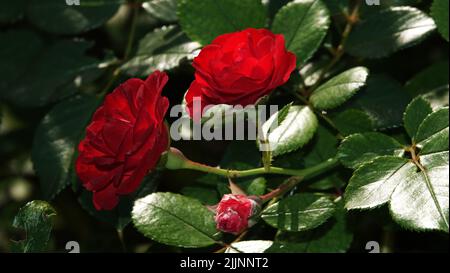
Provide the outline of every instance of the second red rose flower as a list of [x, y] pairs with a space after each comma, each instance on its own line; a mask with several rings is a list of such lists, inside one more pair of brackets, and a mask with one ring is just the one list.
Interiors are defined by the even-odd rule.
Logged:
[[[195, 77], [185, 97], [187, 107], [191, 116], [200, 116], [205, 106], [222, 104], [247, 106], [253, 104], [260, 98], [266, 95], [279, 86], [287, 82], [296, 65], [296, 56], [286, 50], [284, 37], [265, 29], [254, 29], [250, 28], [239, 32], [220, 35], [209, 45], [205, 46], [194, 60], [193, 65], [196, 70]], [[201, 109], [194, 109], [194, 98], [199, 98], [201, 102]]]
[[162, 90], [168, 80], [167, 74], [156, 71], [144, 81], [137, 79], [131, 79], [122, 84], [106, 97], [104, 103], [97, 110], [93, 116], [92, 120], [86, 131], [86, 135], [79, 145], [79, 156], [76, 162], [76, 171], [85, 188], [93, 193], [93, 202], [97, 210], [111, 210], [118, 204], [120, 196], [130, 194], [138, 188], [145, 175], [156, 165], [162, 153], [168, 149], [169, 139], [168, 132], [164, 122], [164, 117], [169, 105], [168, 99], [161, 96]]

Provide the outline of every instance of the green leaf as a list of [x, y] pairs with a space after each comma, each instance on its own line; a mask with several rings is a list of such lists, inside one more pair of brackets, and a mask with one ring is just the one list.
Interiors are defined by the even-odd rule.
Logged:
[[44, 117], [35, 134], [32, 149], [32, 159], [34, 167], [40, 179], [41, 190], [43, 195], [46, 200], [50, 200], [75, 179], [74, 168], [77, 146], [92, 115], [100, 101], [94, 97], [78, 96], [67, 100], [57, 105]]
[[176, 12], [177, 10], [177, 0], [150, 0], [152, 1], [147, 1], [142, 4], [142, 7], [150, 14], [154, 17], [166, 23], [173, 23], [177, 21], [178, 20]]
[[328, 65], [330, 61], [330, 57], [323, 57], [319, 59], [305, 64], [301, 65], [299, 73], [300, 75], [303, 79], [304, 84], [309, 87], [315, 85], [320, 78], [323, 72], [324, 74], [325, 72], [325, 77], [328, 77], [330, 72], [325, 71], [326, 66]]
[[179, 28], [175, 26], [163, 26], [162, 28], [156, 29], [152, 32], [148, 33], [139, 43], [138, 49], [136, 55], [120, 68], [129, 75], [145, 77], [154, 71], [159, 70], [163, 71], [172, 69], [178, 66], [181, 61], [185, 59], [190, 60], [194, 58], [194, 54], [201, 46], [196, 42], [192, 42], [185, 34], [181, 32]]
[[25, 8], [26, 4], [26, 0], [15, 0], [13, 1], [8, 1], [8, 4], [4, 3], [2, 4], [2, 8], [0, 10], [0, 24], [4, 24], [13, 23], [20, 19], [23, 15]]
[[332, 216], [335, 210], [335, 205], [327, 196], [321, 196], [309, 193], [301, 193], [285, 198], [278, 202], [269, 206], [262, 212], [261, 216], [264, 221], [270, 225], [281, 230], [290, 231], [302, 231], [312, 229], [324, 223], [328, 218]]
[[405, 88], [412, 96], [416, 96], [421, 95], [424, 99], [430, 103], [431, 107], [435, 110], [449, 105], [449, 65], [447, 61], [443, 61], [434, 64], [431, 66], [425, 69], [416, 75], [409, 81], [405, 84]]
[[432, 113], [432, 109], [430, 105], [426, 100], [421, 97], [417, 97], [408, 105], [405, 111], [404, 116], [404, 126], [406, 130], [410, 137], [414, 140], [417, 131], [420, 125], [425, 118], [431, 113]]
[[92, 192], [83, 189], [81, 194], [78, 200], [81, 206], [91, 215], [98, 220], [108, 224], [118, 230], [123, 230], [131, 221], [131, 213], [135, 200], [154, 192], [158, 185], [158, 180], [161, 174], [157, 171], [153, 171], [144, 178], [139, 187], [134, 193], [126, 196], [121, 196], [119, 203], [114, 209], [108, 211], [104, 210], [98, 211], [93, 204], [93, 196]]
[[217, 190], [214, 188], [210, 188], [202, 186], [187, 186], [189, 187], [185, 187], [181, 190], [181, 194], [198, 200], [204, 204], [207, 205], [214, 205], [218, 203], [219, 202], [219, 198]]
[[398, 127], [403, 124], [403, 114], [406, 107], [411, 99], [410, 95], [406, 92], [400, 83], [390, 77], [383, 75], [372, 75], [368, 78], [366, 86], [355, 95], [346, 105], [351, 108], [356, 108], [364, 111], [372, 118], [374, 125], [374, 129], [384, 129]]
[[[304, 150], [307, 153], [295, 155], [302, 161], [303, 164], [290, 166], [289, 168], [302, 168], [311, 167], [336, 156], [338, 144], [338, 141], [333, 132], [323, 126], [319, 126], [314, 138], [307, 149]], [[339, 170], [327, 172], [327, 173], [309, 181], [310, 182], [308, 186], [310, 189], [325, 190], [339, 188], [346, 184], [339, 176]], [[291, 159], [290, 161], [296, 162]]]
[[26, 253], [33, 252], [42, 252], [47, 250], [47, 244], [50, 238], [52, 227], [53, 226], [51, 218], [56, 215], [56, 212], [46, 201], [35, 200], [28, 203], [20, 209], [13, 222], [13, 227], [23, 229], [26, 233], [26, 239], [15, 243], [13, 247], [16, 252], [22, 252]]
[[293, 105], [295, 106], [288, 105], [288, 112], [284, 119], [275, 126], [272, 126], [280, 113], [283, 113], [283, 109], [271, 116], [262, 126], [262, 131], [264, 135], [264, 139], [267, 141], [273, 156], [276, 156], [290, 152], [300, 148], [310, 141], [312, 137], [313, 137], [318, 125], [317, 119], [314, 113], [309, 107], [305, 106]]
[[[409, 134], [414, 138], [417, 148], [413, 147], [416, 151], [410, 154], [411, 159], [397, 156], [380, 156], [359, 166], [350, 180], [345, 192], [346, 209], [362, 209], [373, 208], [389, 202], [391, 213], [398, 223], [407, 228], [419, 230], [439, 230], [448, 231], [448, 145], [449, 141], [448, 116], [448, 108], [444, 108], [430, 114], [426, 115], [431, 109], [424, 100], [419, 97], [410, 104], [405, 114], [405, 125]], [[354, 142], [349, 139], [357, 135], [353, 135], [343, 142], [339, 150], [344, 150], [343, 154], [351, 155], [355, 151], [354, 158], [360, 159], [357, 154], [363, 153], [347, 144]], [[375, 141], [380, 141], [382, 135], [365, 142], [366, 147], [374, 146]], [[359, 143], [359, 146], [364, 147], [364, 143]]]
[[420, 156], [420, 163], [424, 167], [420, 170], [413, 163], [408, 163], [409, 170], [395, 189], [391, 196], [390, 207], [391, 214], [398, 223], [407, 228], [422, 230], [441, 230], [447, 232], [449, 231], [449, 152], [442, 152]]
[[[324, 126], [320, 125], [317, 130], [317, 133], [312, 141], [311, 145], [304, 155], [299, 156], [303, 161], [305, 167], [311, 167], [325, 161], [330, 158], [333, 158], [336, 154], [337, 151], [338, 141], [333, 133]], [[300, 166], [292, 166], [289, 168], [297, 168]]]
[[347, 218], [347, 214], [343, 207], [343, 201], [339, 201], [336, 205], [336, 211], [333, 216], [323, 225], [315, 229], [302, 232], [281, 232], [276, 236], [276, 240], [266, 252], [273, 253], [345, 253], [349, 248], [353, 239], [353, 235], [350, 229]]
[[338, 149], [338, 154], [337, 156], [344, 166], [355, 169], [359, 167], [363, 164], [372, 160], [379, 156], [389, 155], [402, 156], [404, 152], [403, 146], [393, 138], [383, 134], [375, 132], [369, 132], [371, 133], [355, 134], [344, 139]]
[[375, 13], [377, 13], [389, 7], [410, 6], [418, 6], [422, 0], [380, 0], [378, 5], [361, 5], [359, 13], [360, 13], [360, 16], [364, 18], [369, 15]]
[[445, 39], [445, 40], [449, 41], [449, 1], [445, 0], [434, 0], [431, 9], [431, 14], [433, 18], [437, 25], [438, 30]]
[[266, 189], [266, 184], [267, 182], [265, 178], [263, 177], [257, 177], [252, 181], [250, 182], [245, 191], [246, 191], [247, 195], [255, 195], [257, 196], [262, 195], [265, 193]]
[[335, 108], [342, 104], [350, 98], [359, 90], [365, 85], [369, 72], [367, 68], [363, 67], [355, 67], [340, 74], [327, 81], [327, 82], [317, 88], [312, 94], [310, 98], [310, 101], [315, 108], [321, 110], [330, 109]]
[[350, 34], [346, 43], [346, 51], [352, 55], [365, 58], [379, 58], [387, 56], [397, 51], [417, 44], [430, 34], [436, 27], [434, 21], [423, 12], [415, 8], [409, 7], [391, 7], [372, 14], [366, 18], [362, 18], [361, 22], [356, 25]]
[[361, 166], [354, 173], [345, 191], [345, 207], [348, 209], [364, 209], [377, 207], [389, 201], [392, 193], [396, 187], [402, 180], [406, 178], [407, 174], [411, 172], [411, 168], [415, 169], [413, 164], [408, 159], [404, 158], [389, 156], [381, 156]]
[[360, 110], [354, 109], [349, 109], [344, 111], [337, 114], [333, 119], [333, 121], [339, 132], [346, 136], [356, 133], [362, 133], [366, 132], [373, 131], [373, 122], [370, 116], [366, 113]]
[[326, 34], [330, 24], [330, 19], [328, 10], [321, 0], [297, 0], [284, 6], [276, 15], [273, 22], [272, 29], [273, 33], [279, 33], [283, 34], [286, 42], [286, 48], [296, 54], [297, 58], [297, 65], [305, 63], [317, 50]]
[[439, 152], [445, 151], [449, 149], [449, 108], [447, 107], [439, 110], [428, 115], [423, 121], [420, 125], [415, 136], [415, 141], [420, 149], [420, 155], [422, 155]]
[[373, 161], [360, 167], [354, 174], [349, 183], [345, 193], [346, 209], [361, 209], [372, 208], [389, 202], [390, 211], [396, 221], [404, 227], [419, 230], [439, 230], [448, 231], [448, 206], [449, 194], [448, 183], [449, 179], [448, 158], [448, 151], [420, 156], [420, 166], [405, 158], [387, 156], [377, 158]]
[[133, 208], [132, 215], [133, 222], [136, 228], [147, 237], [164, 244], [182, 247], [204, 247], [216, 243], [217, 233], [212, 213], [198, 201], [181, 195], [170, 193], [154, 193], [143, 198], [136, 200]]
[[219, 35], [249, 28], [261, 28], [265, 26], [266, 20], [266, 11], [260, 0], [242, 0], [238, 1], [232, 0], [180, 0], [178, 6], [178, 17], [183, 30], [192, 40], [197, 41], [204, 45], [208, 44]]
[[412, 78], [405, 84], [405, 89], [413, 96], [423, 95], [432, 92], [439, 92], [439, 90], [443, 90], [447, 94], [446, 98], [441, 99], [448, 102], [449, 76], [449, 61], [439, 61], [426, 68], [417, 74]]
[[98, 70], [99, 61], [93, 58], [85, 56], [84, 52], [93, 44], [86, 42], [80, 42], [65, 40], [61, 40], [44, 48], [41, 40], [36, 34], [26, 31], [19, 31], [17, 32], [8, 32], [4, 34], [0, 34], [0, 42], [5, 45], [0, 51], [0, 57], [2, 61], [0, 65], [0, 71], [6, 79], [0, 86], [5, 91], [0, 95], [6, 100], [16, 105], [30, 107], [43, 106], [67, 97], [77, 92], [77, 86], [74, 81], [78, 76], [82, 82], [86, 73]]
[[99, 27], [115, 14], [123, 0], [81, 0], [79, 6], [75, 5], [67, 5], [65, 1], [53, 0], [28, 0], [27, 16], [31, 23], [43, 30], [51, 33], [60, 34], [78, 34]]
[[263, 240], [252, 240], [248, 241], [244, 241], [233, 243], [232, 242], [231, 247], [228, 247], [225, 251], [225, 253], [264, 253], [273, 243], [273, 241]]

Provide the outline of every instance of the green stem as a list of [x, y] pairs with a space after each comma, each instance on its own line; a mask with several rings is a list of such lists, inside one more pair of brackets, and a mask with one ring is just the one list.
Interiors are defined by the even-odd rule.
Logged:
[[340, 42], [335, 51], [335, 55], [328, 65], [324, 68], [315, 84], [310, 89], [310, 93], [316, 89], [321, 83], [325, 76], [327, 72], [337, 64], [341, 59], [344, 54], [345, 45], [352, 30], [357, 21], [358, 21], [360, 5], [361, 5], [360, 1], [357, 1], [351, 13], [347, 18], [347, 23], [343, 32], [341, 38]]
[[271, 166], [270, 168], [266, 169], [264, 167], [245, 170], [231, 170], [218, 168], [205, 165], [195, 162], [187, 160], [184, 165], [181, 169], [187, 169], [210, 173], [230, 178], [236, 178], [243, 177], [266, 174], [277, 174], [293, 176], [302, 177], [300, 178], [307, 179], [313, 177], [331, 169], [338, 165], [338, 160], [334, 158], [327, 160], [312, 167], [304, 169], [288, 169], [279, 167], [275, 167]]

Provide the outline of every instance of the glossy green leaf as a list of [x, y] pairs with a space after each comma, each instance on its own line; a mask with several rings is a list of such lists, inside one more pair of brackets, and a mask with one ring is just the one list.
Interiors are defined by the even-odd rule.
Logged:
[[403, 114], [406, 107], [411, 100], [411, 96], [405, 90], [399, 82], [385, 75], [371, 75], [368, 79], [365, 87], [361, 90], [346, 104], [348, 107], [362, 110], [368, 114], [373, 121], [374, 129], [384, 129], [398, 127], [403, 125]]
[[283, 34], [286, 42], [286, 48], [297, 55], [297, 64], [304, 64], [316, 51], [319, 47], [328, 30], [330, 23], [329, 13], [327, 7], [323, 4], [321, 0], [296, 0], [286, 5], [278, 11], [274, 19], [272, 27], [272, 32]]
[[432, 5], [431, 8], [431, 14], [433, 18], [437, 25], [437, 27], [442, 36], [448, 41], [449, 41], [449, 1], [445, 0], [434, 0]]
[[81, 96], [66, 100], [57, 105], [44, 117], [35, 134], [33, 142], [32, 158], [35, 169], [39, 177], [41, 190], [44, 198], [48, 200], [52, 199], [75, 179], [74, 168], [77, 146], [92, 115], [99, 103], [98, 99], [91, 97], [81, 97]]
[[301, 193], [285, 198], [278, 202], [271, 205], [264, 210], [261, 215], [262, 219], [268, 224], [281, 230], [290, 231], [302, 231], [312, 229], [324, 223], [328, 218], [332, 216], [335, 210], [335, 205], [328, 197], [306, 193]]
[[427, 116], [432, 113], [432, 109], [430, 105], [426, 100], [421, 97], [418, 97], [410, 103], [406, 109], [404, 116], [404, 126], [406, 130], [410, 137], [414, 140], [417, 131], [420, 125]]
[[146, 35], [139, 43], [137, 52], [134, 57], [122, 66], [121, 69], [130, 75], [145, 77], [157, 70], [163, 71], [172, 69], [178, 66], [182, 60], [192, 60], [194, 57], [194, 53], [201, 47], [197, 42], [193, 42], [189, 40], [184, 33], [183, 34], [177, 26], [165, 26], [155, 30]]
[[52, 0], [29, 0], [27, 11], [27, 17], [32, 24], [45, 31], [57, 34], [78, 34], [99, 27], [115, 14], [123, 0], [81, 0], [79, 5], [68, 5], [66, 1]]
[[423, 155], [432, 153], [441, 152], [445, 151], [449, 149], [449, 108], [447, 107], [439, 110], [428, 115], [423, 121], [420, 125], [415, 136], [415, 141], [420, 149], [420, 155]]
[[277, 235], [275, 241], [266, 252], [273, 253], [343, 253], [347, 251], [352, 243], [353, 237], [352, 231], [347, 219], [347, 214], [343, 207], [343, 201], [341, 200], [336, 205], [336, 211], [333, 216], [326, 223], [315, 229], [302, 232], [282, 232]]
[[361, 22], [356, 25], [350, 34], [346, 43], [346, 51], [355, 56], [366, 58], [378, 58], [387, 56], [397, 51], [417, 44], [430, 34], [436, 27], [434, 21], [427, 15], [423, 12], [415, 8], [409, 7], [391, 7], [372, 14], [366, 18], [362, 18]]
[[177, 21], [178, 20], [176, 12], [177, 10], [177, 0], [151, 0], [143, 3], [142, 6], [147, 12], [156, 18], [166, 23], [173, 23]]
[[302, 64], [299, 71], [300, 75], [303, 79], [304, 84], [307, 86], [311, 86], [315, 85], [320, 78], [321, 74], [325, 72], [325, 77], [329, 77], [329, 71], [328, 73], [324, 70], [329, 63], [331, 58], [325, 57], [319, 59], [312, 62], [309, 62], [305, 64]]
[[133, 222], [136, 228], [147, 237], [164, 244], [172, 245], [182, 247], [202, 247], [214, 244], [217, 239], [217, 234], [213, 214], [197, 200], [171, 193], [154, 193], [143, 198], [136, 200], [133, 208], [132, 215]]
[[283, 109], [271, 116], [262, 126], [262, 131], [265, 139], [268, 143], [270, 149], [273, 156], [276, 156], [290, 152], [302, 147], [311, 140], [318, 126], [318, 122], [314, 112], [309, 107], [296, 105], [292, 106], [288, 105], [288, 112], [283, 119], [274, 126], [274, 122], [283, 111]]
[[370, 116], [366, 113], [360, 110], [354, 109], [349, 109], [344, 111], [337, 114], [333, 119], [333, 121], [340, 133], [346, 136], [356, 133], [362, 133], [366, 132], [373, 131], [373, 122]]
[[389, 136], [380, 133], [370, 132], [371, 133], [355, 134], [344, 139], [338, 149], [338, 153], [337, 155], [342, 164], [347, 167], [355, 169], [359, 167], [363, 164], [372, 160], [379, 156], [389, 155], [402, 156], [404, 152], [404, 149], [402, 145], [394, 139]]
[[449, 231], [449, 153], [447, 151], [420, 156], [420, 164], [424, 166], [420, 170], [414, 164], [408, 163], [408, 172], [403, 177], [391, 196], [390, 206], [390, 210], [395, 220], [403, 226], [410, 229], [425, 230], [441, 230], [447, 232]]
[[386, 156], [377, 158], [373, 161], [360, 167], [353, 175], [345, 192], [346, 209], [361, 209], [372, 208], [389, 202], [391, 213], [396, 221], [405, 227], [418, 230], [439, 230], [448, 231], [448, 203], [449, 197], [448, 180], [448, 151], [420, 156], [420, 166], [416, 165], [406, 158]]
[[265, 26], [266, 22], [266, 14], [265, 9], [260, 0], [242, 0], [238, 1], [232, 0], [179, 0], [178, 9], [178, 17], [183, 30], [192, 40], [197, 41], [204, 45], [208, 44], [219, 35], [245, 29], [250, 27], [257, 28], [261, 28]]
[[369, 72], [367, 68], [363, 67], [355, 67], [340, 74], [327, 81], [327, 82], [317, 88], [312, 94], [310, 98], [310, 101], [315, 108], [321, 110], [330, 109], [335, 108], [342, 104], [350, 98], [360, 89], [365, 85], [367, 77]]
[[389, 201], [392, 193], [396, 187], [408, 174], [415, 167], [408, 159], [404, 158], [389, 156], [381, 156], [361, 166], [354, 173], [345, 191], [345, 206], [349, 209], [360, 209], [373, 208], [381, 205]]
[[47, 245], [50, 238], [51, 232], [53, 226], [52, 221], [52, 217], [56, 216], [56, 211], [46, 201], [35, 200], [28, 203], [20, 209], [13, 222], [13, 227], [23, 229], [26, 234], [25, 240], [14, 243], [13, 249], [17, 252], [22, 252], [26, 253], [33, 252], [43, 252], [47, 250]]

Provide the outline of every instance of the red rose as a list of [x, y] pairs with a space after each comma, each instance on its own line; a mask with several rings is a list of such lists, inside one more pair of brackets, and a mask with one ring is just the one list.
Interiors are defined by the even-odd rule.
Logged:
[[165, 73], [156, 71], [144, 81], [137, 79], [131, 79], [122, 84], [106, 97], [103, 105], [99, 107], [93, 116], [92, 120], [86, 131], [86, 136], [78, 146], [79, 156], [76, 162], [76, 171], [86, 189], [93, 192], [93, 202], [97, 210], [111, 210], [117, 205], [120, 195], [126, 195], [135, 191], [148, 171], [154, 168], [161, 155], [168, 147], [168, 132], [164, 122], [164, 116], [168, 108], [169, 103], [167, 98], [161, 96], [162, 89], [169, 79]]
[[202, 108], [194, 111], [203, 111], [204, 106], [222, 104], [247, 106], [253, 104], [260, 98], [266, 95], [279, 86], [287, 82], [296, 65], [296, 58], [294, 54], [286, 50], [284, 36], [275, 34], [265, 29], [254, 29], [250, 28], [239, 32], [220, 35], [209, 45], [203, 48], [199, 54], [194, 60], [193, 65], [196, 70], [195, 77], [185, 97], [189, 113], [193, 118], [193, 100], [195, 96], [201, 100]]
[[216, 214], [215, 219], [218, 230], [229, 233], [238, 234], [240, 233], [249, 227], [249, 218], [253, 216], [256, 212], [259, 205], [256, 201], [244, 195], [227, 194], [223, 196], [216, 209]]

